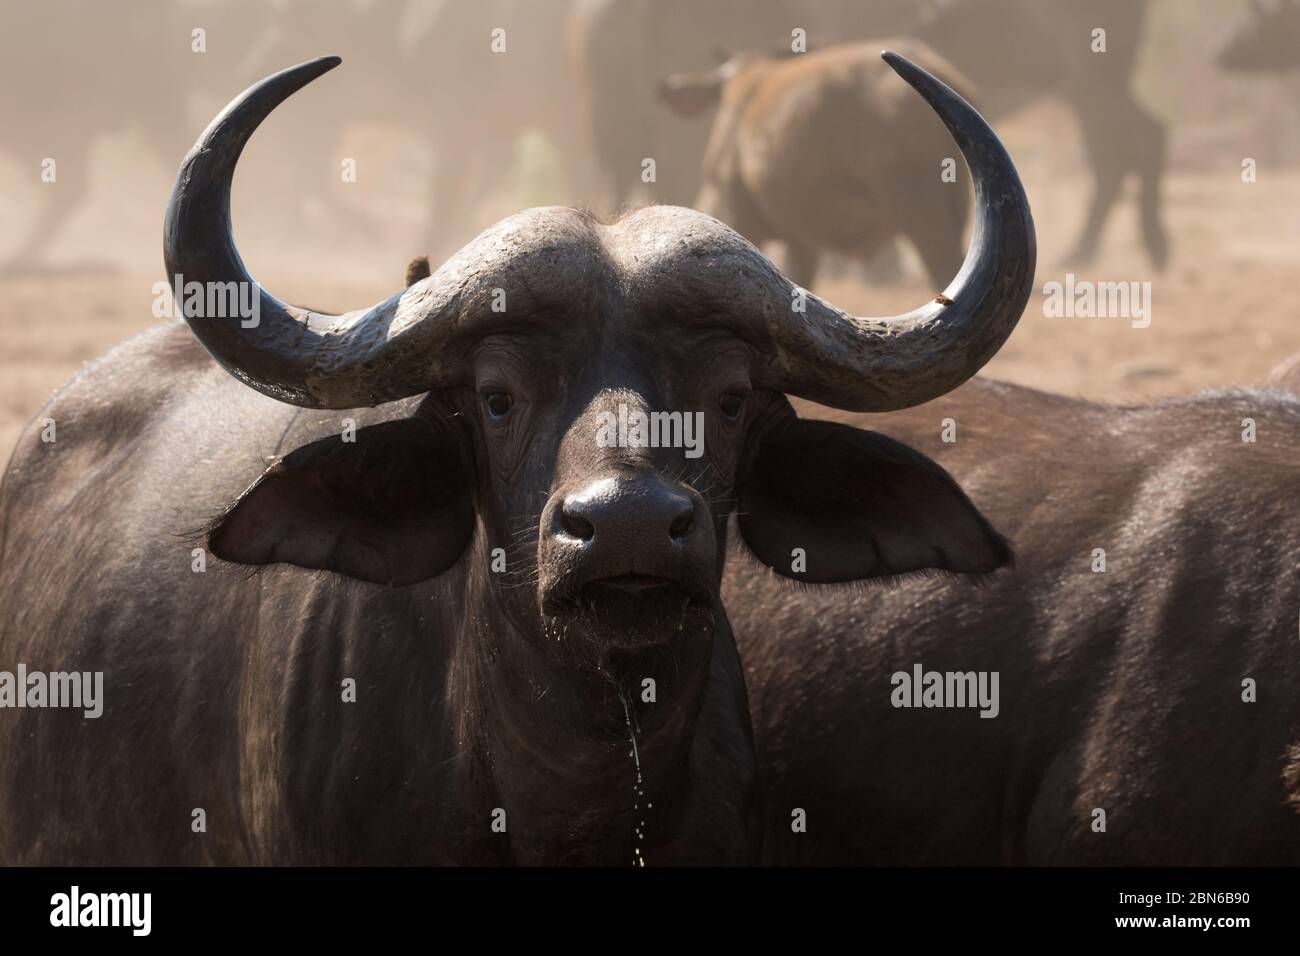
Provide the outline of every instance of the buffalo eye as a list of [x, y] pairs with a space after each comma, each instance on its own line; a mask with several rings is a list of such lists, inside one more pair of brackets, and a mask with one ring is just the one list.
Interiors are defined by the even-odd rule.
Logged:
[[513, 403], [513, 397], [508, 392], [490, 392], [483, 397], [490, 417], [498, 420], [504, 418], [509, 412]]
[[725, 416], [730, 419], [734, 419], [738, 417], [743, 407], [745, 399], [745, 395], [738, 393], [724, 393], [719, 398], [719, 405], [720, 409]]

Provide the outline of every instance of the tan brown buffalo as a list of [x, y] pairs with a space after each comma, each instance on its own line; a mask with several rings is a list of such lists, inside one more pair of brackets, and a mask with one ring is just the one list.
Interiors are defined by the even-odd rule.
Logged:
[[[788, 0], [576, 0], [571, 19], [571, 43], [582, 96], [574, 105], [582, 122], [597, 177], [589, 201], [593, 207], [612, 214], [643, 200], [689, 206], [698, 190], [707, 126], [678, 116], [654, 96], [658, 82], [669, 73], [707, 69], [718, 62], [720, 51], [739, 51], [789, 40], [791, 30], [803, 21], [801, 4]], [[645, 161], [654, 160], [653, 176]]]
[[805, 287], [812, 287], [820, 254], [834, 251], [867, 263], [897, 236], [906, 238], [915, 249], [938, 292], [960, 266], [969, 199], [969, 185], [955, 158], [952, 140], [923, 101], [901, 94], [879, 54], [880, 46], [895, 46], [957, 90], [967, 86], [950, 66], [922, 45], [907, 40], [835, 46], [805, 55], [742, 54], [707, 72], [671, 75], [660, 87], [660, 98], [680, 113], [693, 115], [709, 110], [713, 116], [695, 207], [727, 223], [756, 244], [781, 240], [788, 250], [787, 274]]
[[816, 16], [825, 45], [884, 35], [904, 35], [925, 43], [958, 68], [978, 89], [981, 109], [994, 120], [1046, 95], [1059, 99], [1076, 118], [1094, 183], [1086, 221], [1067, 259], [1080, 265], [1094, 258], [1106, 220], [1130, 177], [1138, 181], [1137, 202], [1143, 244], [1154, 266], [1164, 268], [1170, 255], [1170, 241], [1164, 221], [1161, 188], [1166, 159], [1168, 134], [1164, 123], [1135, 92], [1134, 79], [1147, 29], [1149, 4], [1144, 0], [823, 0], [808, 0], [808, 14]]
[[1216, 55], [1219, 67], [1232, 72], [1280, 72], [1300, 67], [1300, 0], [1252, 0], [1248, 11], [1235, 22], [1228, 37]]

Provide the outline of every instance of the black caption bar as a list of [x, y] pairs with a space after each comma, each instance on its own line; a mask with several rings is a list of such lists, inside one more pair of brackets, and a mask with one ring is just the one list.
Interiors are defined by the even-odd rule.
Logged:
[[1017, 939], [1048, 931], [1069, 934], [1183, 938], [1192, 934], [1228, 940], [1257, 931], [1280, 932], [1293, 918], [1298, 881], [1295, 869], [1078, 869], [818, 870], [774, 869], [622, 870], [238, 869], [0, 869], [0, 910], [6, 939], [74, 937], [80, 945], [106, 943], [274, 940], [331, 943], [389, 933], [491, 927], [492, 933], [583, 932], [602, 925], [654, 932], [703, 917], [730, 924], [739, 934], [779, 925], [820, 935], [833, 925], [858, 934], [921, 927], [927, 939], [956, 935]]

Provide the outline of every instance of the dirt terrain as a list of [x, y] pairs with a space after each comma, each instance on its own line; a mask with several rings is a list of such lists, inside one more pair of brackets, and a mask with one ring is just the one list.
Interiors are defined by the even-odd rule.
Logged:
[[[1055, 188], [1025, 171], [1039, 229], [1039, 290], [1010, 341], [986, 369], [987, 376], [1119, 404], [1221, 385], [1257, 383], [1283, 357], [1300, 350], [1300, 327], [1294, 295], [1300, 232], [1300, 169], [1264, 171], [1254, 184], [1244, 184], [1235, 165], [1216, 172], [1174, 171], [1167, 184], [1170, 224], [1177, 243], [1173, 265], [1161, 275], [1143, 261], [1131, 208], [1121, 208], [1110, 226], [1100, 263], [1076, 272], [1077, 279], [1151, 282], [1151, 324], [1137, 329], [1128, 318], [1049, 318], [1044, 315], [1044, 283], [1063, 280], [1067, 268], [1058, 264], [1083, 208], [1077, 200], [1087, 187], [1086, 179]], [[47, 275], [0, 276], [0, 456], [7, 457], [21, 429], [53, 391], [86, 361], [153, 323], [154, 284], [162, 278], [160, 255], [140, 252], [136, 268], [70, 265]], [[296, 255], [274, 251], [292, 237], [246, 237], [239, 235], [253, 273], [284, 299], [340, 310], [374, 302], [396, 290], [411, 249], [395, 239], [337, 256], [322, 251], [316, 269]], [[868, 285], [849, 273], [819, 280], [816, 291], [845, 309], [881, 313], [909, 308], [937, 292], [915, 279], [894, 285]]]

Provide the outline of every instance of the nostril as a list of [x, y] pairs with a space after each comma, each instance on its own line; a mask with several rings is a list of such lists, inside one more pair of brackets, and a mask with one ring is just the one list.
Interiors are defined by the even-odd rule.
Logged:
[[670, 538], [675, 540], [684, 537], [690, 532], [694, 525], [694, 509], [688, 504], [685, 510], [674, 519], [669, 529]]
[[570, 504], [566, 503], [560, 510], [559, 523], [563, 531], [569, 536], [582, 541], [589, 541], [593, 539], [595, 534], [595, 529], [592, 523], [587, 518], [572, 510]]

